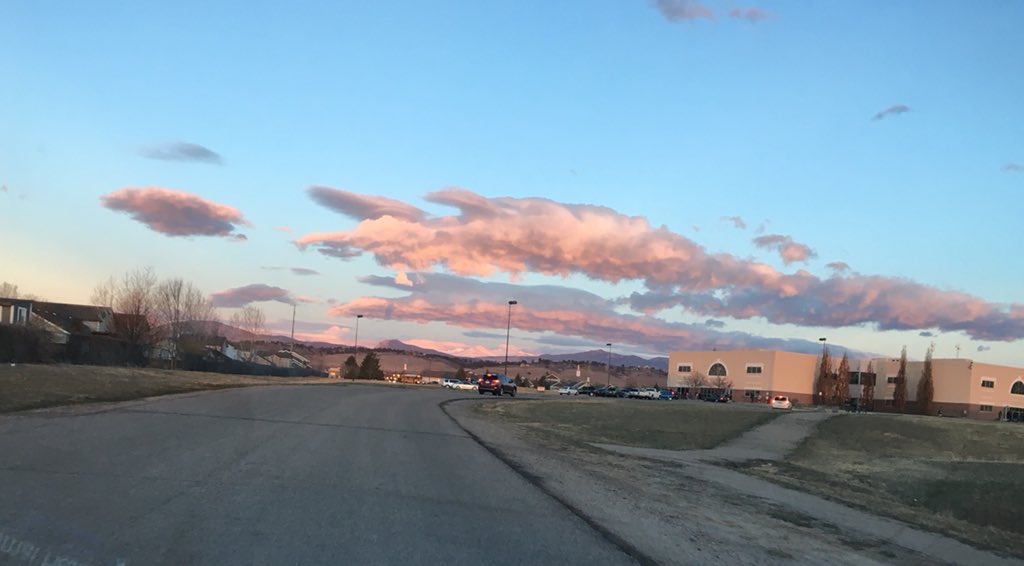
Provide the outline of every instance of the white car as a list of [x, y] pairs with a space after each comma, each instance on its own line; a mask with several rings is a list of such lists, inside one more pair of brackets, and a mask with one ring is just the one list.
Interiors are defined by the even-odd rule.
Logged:
[[450, 387], [457, 390], [475, 390], [479, 387], [476, 384], [465, 381], [457, 381]]
[[659, 390], [652, 388], [646, 388], [640, 389], [636, 396], [637, 398], [646, 399], [658, 399], [660, 395]]
[[776, 409], [791, 410], [793, 406], [791, 400], [786, 396], [774, 396], [771, 401], [771, 408]]
[[569, 386], [559, 388], [559, 395], [578, 395], [579, 392], [577, 388]]
[[443, 388], [454, 388], [455, 384], [459, 383], [459, 380], [452, 378], [444, 378], [442, 384]]

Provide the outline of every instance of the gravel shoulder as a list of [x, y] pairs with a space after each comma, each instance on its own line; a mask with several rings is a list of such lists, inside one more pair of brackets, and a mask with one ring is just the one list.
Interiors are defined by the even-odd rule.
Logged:
[[[640, 553], [644, 562], [696, 564], [722, 561], [741, 564], [924, 564], [947, 563], [976, 564], [1009, 564], [1018, 563], [968, 546], [950, 538], [922, 530], [709, 463], [742, 461], [742, 446], [763, 446], [765, 430], [756, 429], [719, 448], [699, 451], [641, 449], [566, 443], [563, 438], [538, 436], [515, 424], [488, 419], [473, 409], [473, 401], [445, 403], [444, 410], [471, 435], [551, 495]], [[817, 417], [802, 417], [789, 424], [779, 418], [765, 426], [790, 431], [802, 429], [805, 436]], [[783, 435], [784, 440], [776, 443], [776, 454], [794, 442], [796, 435]], [[749, 458], [764, 459], [766, 455], [761, 449], [750, 451]]]

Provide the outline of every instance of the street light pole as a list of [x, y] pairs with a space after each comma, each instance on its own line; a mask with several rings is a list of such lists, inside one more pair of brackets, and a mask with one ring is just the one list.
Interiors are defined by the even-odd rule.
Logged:
[[830, 367], [826, 367], [827, 359], [827, 337], [822, 337], [818, 339], [823, 345], [821, 366], [821, 370], [819, 370], [819, 374], [821, 377], [818, 384], [819, 389], [818, 402], [820, 406], [823, 402], [823, 392], [822, 388], [824, 384], [820, 382], [824, 377], [825, 373], [830, 372]]
[[[354, 344], [354, 352], [352, 358], [355, 361], [358, 354], [358, 338], [359, 320], [365, 315], [357, 314], [356, 317], [355, 331]], [[356, 375], [352, 375], [349, 379], [354, 380]]]
[[509, 349], [510, 333], [510, 329], [512, 306], [518, 304], [516, 300], [508, 300], [508, 320], [507, 324], [506, 345], [505, 357], [504, 366], [504, 374], [507, 378], [508, 372], [507, 368], [508, 364]]
[[610, 387], [610, 367], [611, 355], [611, 351], [612, 343], [606, 343], [608, 350], [607, 376], [607, 380], [606, 387]]

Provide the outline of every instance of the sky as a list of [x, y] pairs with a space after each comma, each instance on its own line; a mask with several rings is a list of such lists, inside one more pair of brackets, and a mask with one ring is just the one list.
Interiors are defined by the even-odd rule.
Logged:
[[896, 356], [904, 345], [917, 360], [934, 344], [936, 358], [962, 357], [1024, 367], [1024, 231], [1024, 58], [1024, 2], [905, 1], [901, 2], [651, 0], [363, 2], [7, 2], [0, 10], [0, 238], [0, 279], [50, 301], [87, 303], [96, 284], [141, 266], [193, 282], [212, 298], [223, 320], [250, 303], [266, 312], [268, 331], [288, 335], [294, 308], [297, 338], [347, 343], [366, 345], [392, 338], [461, 355], [503, 355], [540, 354], [599, 349], [650, 356], [695, 349], [774, 348], [816, 353], [823, 337], [834, 350]]

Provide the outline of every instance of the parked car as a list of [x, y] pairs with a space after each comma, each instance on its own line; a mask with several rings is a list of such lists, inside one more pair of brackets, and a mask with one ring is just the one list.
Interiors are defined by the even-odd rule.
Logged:
[[442, 386], [446, 388], [453, 388], [455, 384], [459, 382], [460, 381], [454, 378], [444, 378], [442, 382]]
[[503, 374], [499, 374], [487, 373], [480, 377], [477, 383], [478, 392], [482, 395], [488, 392], [496, 396], [507, 394], [513, 397], [517, 394], [517, 387], [515, 381]]
[[578, 388], [578, 394], [585, 395], [594, 396], [597, 389], [593, 386], [589, 385], [585, 385]]
[[660, 394], [658, 390], [654, 388], [644, 388], [639, 390], [636, 396], [638, 398], [654, 400], [654, 399], [658, 399]]
[[578, 395], [579, 391], [577, 388], [570, 386], [566, 386], [559, 389], [559, 395]]
[[614, 386], [608, 386], [599, 388], [594, 392], [595, 396], [604, 397], [616, 397], [618, 392], [617, 388]]
[[669, 390], [660, 390], [658, 398], [660, 400], [672, 400], [676, 398], [675, 393]]
[[467, 381], [462, 381], [460, 380], [450, 387], [457, 390], [473, 390], [478, 388], [477, 385]]
[[639, 390], [634, 387], [629, 387], [624, 389], [618, 390], [617, 395], [618, 397], [631, 398], [635, 398]]
[[792, 409], [792, 403], [790, 399], [786, 396], [773, 396], [771, 403], [771, 408], [776, 409], [781, 409], [788, 410]]

